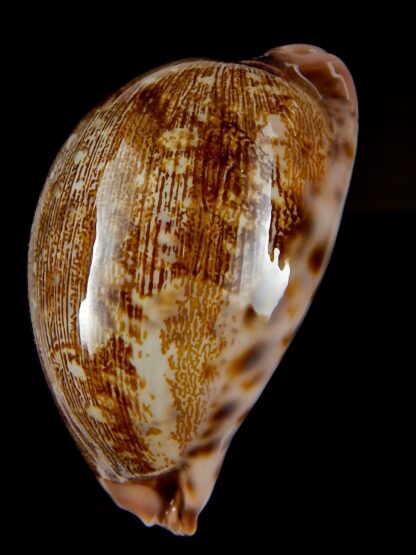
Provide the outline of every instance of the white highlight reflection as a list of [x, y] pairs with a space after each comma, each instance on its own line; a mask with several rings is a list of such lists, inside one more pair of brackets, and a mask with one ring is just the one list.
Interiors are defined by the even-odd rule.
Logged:
[[[286, 133], [286, 127], [279, 115], [268, 115], [266, 124], [259, 134], [256, 144], [257, 163], [253, 165], [251, 180], [254, 185], [251, 195], [251, 199], [254, 205], [261, 206], [267, 198], [267, 207], [258, 210], [256, 219], [254, 223], [256, 238], [250, 249], [244, 248], [245, 265], [243, 272], [242, 286], [244, 291], [249, 293], [249, 301], [257, 314], [269, 318], [282, 298], [289, 282], [290, 268], [288, 261], [285, 261], [284, 267], [280, 269], [279, 262], [280, 252], [278, 248], [274, 249], [272, 258], [269, 253], [269, 242], [272, 211], [272, 195], [275, 194], [274, 202], [279, 202], [279, 197], [273, 187], [274, 162], [278, 157], [280, 169], [285, 168], [284, 157], [285, 149], [283, 141]], [[269, 167], [270, 174], [266, 175], [263, 159], [273, 161]]]
[[112, 314], [105, 312], [111, 310], [106, 302], [109, 292], [118, 288], [118, 280], [124, 280], [118, 265], [119, 252], [127, 231], [130, 221], [132, 187], [130, 177], [132, 168], [130, 162], [133, 158], [132, 147], [123, 140], [113, 160], [107, 163], [98, 187], [96, 205], [96, 233], [87, 285], [86, 297], [81, 303], [79, 311], [79, 328], [81, 342], [92, 356], [99, 346], [105, 342], [114, 331], [109, 322]]
[[267, 251], [264, 256], [262, 268], [259, 273], [259, 278], [257, 282], [252, 303], [254, 310], [259, 314], [269, 318], [283, 296], [288, 284], [290, 273], [290, 268], [287, 260], [282, 270], [278, 263], [280, 251], [276, 248], [274, 252], [274, 261], [272, 261]]

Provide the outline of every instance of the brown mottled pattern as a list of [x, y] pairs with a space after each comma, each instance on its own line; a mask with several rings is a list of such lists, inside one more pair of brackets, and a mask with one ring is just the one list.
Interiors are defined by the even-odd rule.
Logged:
[[267, 350], [267, 344], [263, 343], [260, 343], [255, 345], [248, 350], [244, 352], [237, 358], [233, 362], [232, 366], [230, 367], [231, 375], [243, 373], [247, 372], [256, 367], [256, 366], [263, 356], [265, 351]]
[[314, 247], [309, 256], [308, 262], [310, 270], [314, 273], [318, 273], [322, 266], [325, 257], [326, 245], [319, 244]]
[[[325, 171], [331, 136], [330, 122], [323, 110], [316, 110], [317, 101], [299, 86], [284, 81], [279, 76], [248, 65], [197, 61], [179, 63], [134, 81], [84, 118], [59, 154], [48, 177], [35, 217], [29, 255], [29, 285], [32, 316], [36, 339], [47, 378], [70, 429], [91, 466], [103, 477], [118, 480], [154, 473], [173, 466], [198, 431], [215, 391], [220, 357], [228, 345], [222, 317], [232, 295], [255, 279], [259, 257], [256, 231], [270, 217], [268, 250], [272, 261], [277, 247], [281, 253], [307, 217], [306, 200], [311, 184], [318, 186]], [[166, 369], [155, 366], [151, 372], [160, 373], [172, 397], [172, 413], [168, 422], [159, 422], [155, 415], [153, 375], [140, 370], [156, 336], [160, 341], [160, 351], [169, 363]], [[172, 447], [169, 453], [157, 438], [168, 433]], [[80, 306], [93, 318], [82, 328]], [[245, 354], [248, 367], [255, 351]], [[245, 320], [252, 320], [253, 314], [247, 311]], [[87, 330], [81, 342], [80, 329]], [[270, 182], [271, 194], [263, 187]], [[287, 130], [279, 135], [280, 124]]]

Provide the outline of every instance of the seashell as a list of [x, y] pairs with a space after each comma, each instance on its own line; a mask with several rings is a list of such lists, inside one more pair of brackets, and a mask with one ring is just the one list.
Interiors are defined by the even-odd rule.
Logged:
[[357, 102], [353, 81], [344, 64], [336, 57], [308, 44], [275, 48], [255, 60], [233, 63], [205, 60], [187, 60], [169, 64], [132, 81], [85, 116], [60, 151], [48, 175], [34, 219], [30, 243], [28, 265], [30, 307], [35, 338], [46, 379], [69, 430], [101, 484], [118, 505], [138, 515], [146, 525], [159, 524], [178, 534], [193, 534], [198, 515], [209, 498], [230, 441], [272, 375], [305, 314], [327, 264], [338, 229], [355, 156], [357, 131]]

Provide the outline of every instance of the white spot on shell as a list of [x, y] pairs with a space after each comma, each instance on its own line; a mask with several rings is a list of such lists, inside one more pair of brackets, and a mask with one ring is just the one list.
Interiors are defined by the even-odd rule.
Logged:
[[286, 127], [280, 115], [272, 114], [267, 116], [268, 124], [264, 129], [264, 134], [269, 137], [279, 139], [283, 139], [286, 133]]
[[83, 188], [84, 184], [84, 181], [82, 180], [78, 180], [80, 181], [75, 182], [72, 187], [74, 191], [79, 191]]
[[136, 180], [136, 184], [140, 187], [144, 185], [145, 179], [145, 175], [142, 173], [141, 173], [137, 175]]
[[76, 363], [72, 361], [68, 363], [68, 369], [74, 377], [75, 377], [82, 380], [86, 380], [86, 376], [84, 370], [81, 366]]
[[178, 161], [176, 169], [176, 174], [182, 174], [186, 172], [187, 167], [191, 167], [192, 163], [191, 164], [191, 159], [186, 157], [187, 156], [179, 156]]
[[159, 245], [173, 245], [174, 243], [173, 238], [171, 234], [167, 234], [164, 230], [160, 230], [158, 237], [158, 241]]
[[198, 143], [198, 133], [197, 129], [193, 130], [190, 130], [186, 128], [176, 128], [176, 129], [163, 132], [159, 138], [159, 144], [164, 148], [173, 150], [180, 149], [184, 149], [187, 147], [196, 147]]
[[77, 164], [81, 163], [84, 159], [86, 155], [86, 152], [81, 150], [79, 151], [78, 151], [75, 157], [74, 163], [77, 165]]
[[215, 83], [215, 79], [213, 75], [206, 75], [198, 78], [198, 83], [199, 85], [203, 85], [205, 84], [211, 87], [213, 87]]
[[167, 212], [163, 210], [160, 210], [158, 217], [159, 221], [163, 223], [170, 222], [172, 219], [171, 215]]
[[92, 418], [99, 422], [103, 423], [107, 421], [102, 413], [101, 409], [91, 404], [87, 410], [87, 414]]

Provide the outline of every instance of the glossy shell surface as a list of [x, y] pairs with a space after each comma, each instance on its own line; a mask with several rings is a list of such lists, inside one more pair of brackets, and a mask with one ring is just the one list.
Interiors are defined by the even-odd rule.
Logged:
[[194, 532], [197, 516], [209, 497], [230, 440], [273, 373], [305, 313], [324, 270], [335, 239], [348, 186], [356, 146], [357, 108], [352, 78], [340, 60], [315, 47], [294, 45], [271, 50], [265, 57], [239, 63], [195, 60], [172, 63], [132, 81], [85, 117], [61, 149], [47, 179], [34, 220], [29, 253], [29, 294], [34, 333], [45, 374], [61, 413], [81, 451], [105, 489], [119, 505], [137, 514], [147, 524], [158, 523], [181, 535]]

